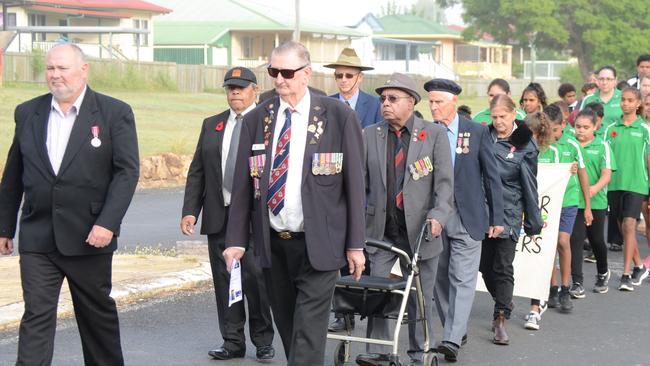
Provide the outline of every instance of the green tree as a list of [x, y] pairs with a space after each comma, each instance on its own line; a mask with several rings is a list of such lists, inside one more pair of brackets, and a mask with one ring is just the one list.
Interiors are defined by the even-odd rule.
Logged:
[[445, 6], [460, 3], [466, 8], [462, 19], [469, 25], [463, 35], [469, 39], [475, 39], [485, 33], [492, 35], [498, 42], [527, 46], [533, 38], [536, 48], [560, 50], [568, 50], [579, 62], [580, 71], [584, 77], [597, 66], [609, 64], [628, 72], [633, 72], [637, 55], [650, 51], [650, 2], [634, 0], [444, 0], [440, 2]]

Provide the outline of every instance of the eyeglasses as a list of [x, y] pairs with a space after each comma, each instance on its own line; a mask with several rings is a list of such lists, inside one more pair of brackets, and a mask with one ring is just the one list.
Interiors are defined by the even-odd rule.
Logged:
[[614, 78], [607, 78], [601, 77], [596, 79], [599, 81], [602, 82], [611, 82], [617, 80]]
[[389, 95], [385, 95], [381, 94], [380, 97], [381, 103], [383, 103], [387, 100], [392, 104], [396, 103], [399, 100], [397, 99], [409, 98], [412, 96], [403, 96]]
[[335, 73], [334, 75], [337, 80], [342, 79], [345, 77], [347, 79], [351, 79], [357, 76], [359, 74], [357, 73]]
[[296, 69], [282, 69], [274, 68], [269, 66], [267, 69], [268, 73], [272, 78], [276, 78], [280, 74], [285, 79], [291, 79], [294, 77], [295, 73], [305, 68], [310, 65], [305, 65], [301, 67]]

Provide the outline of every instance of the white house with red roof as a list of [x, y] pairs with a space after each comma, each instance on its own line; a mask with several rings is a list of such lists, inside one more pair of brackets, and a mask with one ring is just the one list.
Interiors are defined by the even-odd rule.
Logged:
[[98, 58], [110, 58], [126, 60], [153, 61], [153, 38], [154, 32], [152, 16], [169, 13], [171, 10], [143, 0], [0, 0], [0, 27], [3, 32], [13, 32], [11, 43], [5, 47], [4, 52], [29, 52], [36, 48], [46, 51], [58, 42], [68, 41], [79, 45], [88, 56]]

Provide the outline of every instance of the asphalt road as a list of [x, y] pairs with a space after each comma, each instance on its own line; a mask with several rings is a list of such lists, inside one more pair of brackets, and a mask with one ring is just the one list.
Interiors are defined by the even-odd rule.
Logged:
[[[528, 311], [528, 299], [517, 298], [515, 311], [508, 327], [511, 346], [496, 346], [491, 343], [490, 320], [492, 305], [490, 297], [484, 293], [477, 294], [469, 329], [469, 342], [461, 351], [458, 365], [627, 365], [650, 365], [650, 354], [647, 347], [650, 337], [650, 323], [648, 319], [650, 299], [650, 279], [631, 293], [623, 293], [616, 290], [621, 268], [621, 254], [610, 252], [610, 266], [613, 272], [609, 293], [602, 295], [588, 292], [585, 300], [575, 300], [575, 308], [572, 314], [561, 314], [551, 308], [544, 314], [540, 331], [528, 331], [523, 328], [523, 317]], [[254, 360], [255, 348], [249, 343], [246, 358], [235, 361], [213, 361], [206, 352], [222, 343], [218, 332], [214, 296], [209, 286], [159, 299], [144, 301], [121, 311], [122, 343], [127, 365], [185, 366], [190, 365], [233, 365], [250, 366], [260, 364]], [[74, 366], [83, 364], [80, 342], [74, 319], [60, 321], [56, 338], [54, 365]], [[15, 361], [17, 334], [13, 332], [0, 333], [0, 365], [12, 365]], [[282, 365], [286, 363], [278, 336], [274, 341], [277, 353], [276, 359], [266, 365]], [[586, 287], [590, 292], [595, 272], [595, 264], [585, 264]], [[333, 364], [332, 357], [335, 341], [328, 341], [326, 365]], [[362, 346], [357, 344], [353, 349], [354, 354], [361, 352]], [[401, 351], [405, 352], [406, 338], [402, 336]], [[360, 326], [355, 333], [365, 334], [364, 326]], [[440, 334], [440, 329], [436, 329], [435, 334]], [[646, 255], [647, 247], [641, 251]]]
[[[119, 250], [130, 252], [143, 247], [165, 250], [175, 248], [177, 241], [208, 241], [204, 236], [199, 235], [200, 219], [195, 234], [190, 237], [183, 235], [180, 230], [180, 222], [182, 211], [184, 187], [176, 188], [152, 189], [137, 191], [125, 216], [121, 228], [121, 234], [118, 240]], [[18, 253], [18, 240], [15, 240], [16, 248], [14, 254]]]

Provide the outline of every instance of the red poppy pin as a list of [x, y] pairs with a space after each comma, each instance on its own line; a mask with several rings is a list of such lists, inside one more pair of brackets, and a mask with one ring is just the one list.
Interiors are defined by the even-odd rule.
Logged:
[[612, 131], [611, 135], [612, 137], [613, 138], [617, 137], [617, 132], [616, 131]]
[[425, 130], [422, 130], [418, 135], [418, 140], [423, 141], [426, 139], [427, 135]]
[[487, 123], [488, 122], [484, 121], [480, 123], [483, 125], [487, 125]]
[[225, 122], [221, 121], [216, 125], [215, 130], [218, 131], [222, 131], [224, 128], [224, 123]]

